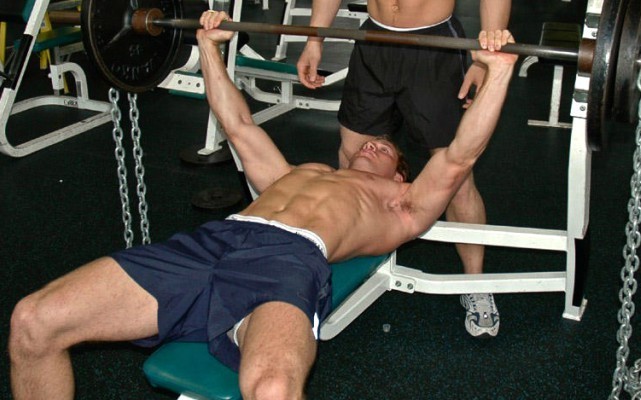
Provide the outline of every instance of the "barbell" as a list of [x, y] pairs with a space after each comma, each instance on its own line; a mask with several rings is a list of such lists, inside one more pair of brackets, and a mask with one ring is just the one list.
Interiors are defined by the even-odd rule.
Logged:
[[[85, 48], [90, 59], [110, 85], [126, 91], [139, 93], [155, 88], [172, 70], [181, 46], [183, 30], [194, 30], [200, 28], [199, 20], [183, 18], [183, 0], [139, 0], [135, 2], [124, 0], [83, 0], [80, 18]], [[598, 150], [607, 144], [606, 119], [630, 123], [636, 120], [640, 94], [636, 87], [636, 80], [641, 64], [641, 0], [604, 0], [598, 26], [596, 38], [583, 38], [577, 49], [560, 48], [517, 43], [505, 45], [501, 51], [564, 61], [576, 62], [579, 75], [590, 76], [590, 83], [588, 92], [574, 91], [578, 101], [587, 103], [587, 122], [588, 140], [592, 149]], [[455, 38], [395, 32], [385, 32], [349, 29], [225, 21], [220, 27], [226, 30], [256, 33], [283, 34], [347, 39], [464, 50], [477, 50], [481, 47], [476, 39]]]

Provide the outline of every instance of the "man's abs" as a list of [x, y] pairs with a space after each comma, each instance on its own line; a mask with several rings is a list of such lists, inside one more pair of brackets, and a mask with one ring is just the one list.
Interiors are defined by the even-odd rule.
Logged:
[[455, 0], [368, 0], [368, 12], [370, 17], [381, 23], [392, 27], [403, 28], [418, 28], [433, 25], [441, 22], [449, 17], [453, 13], [455, 5]]

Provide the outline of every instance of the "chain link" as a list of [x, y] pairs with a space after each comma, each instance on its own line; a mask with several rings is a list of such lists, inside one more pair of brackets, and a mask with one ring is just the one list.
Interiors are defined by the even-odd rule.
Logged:
[[124, 225], [124, 237], [127, 249], [133, 245], [134, 234], [131, 227], [132, 223], [132, 219], [130, 211], [129, 197], [127, 183], [127, 171], [125, 161], [125, 151], [122, 143], [123, 133], [120, 123], [121, 119], [121, 112], [118, 105], [120, 95], [116, 89], [110, 87], [109, 94], [109, 99], [112, 105], [111, 112], [112, 121], [114, 126], [112, 133], [113, 138], [116, 145], [115, 154], [118, 166], [117, 170], [119, 182], [119, 191], [122, 207], [122, 217]]
[[146, 186], [144, 180], [144, 169], [142, 161], [143, 151], [140, 142], [141, 131], [138, 123], [139, 117], [139, 111], [137, 105], [137, 94], [128, 93], [128, 97], [130, 106], [129, 115], [131, 123], [131, 133], [133, 144], [133, 153], [135, 161], [135, 172], [137, 180], [137, 193], [139, 202], [138, 206], [140, 217], [140, 224], [142, 236], [142, 243], [147, 244], [151, 243], [149, 231], [149, 222], [147, 214], [148, 209], [148, 205], [146, 201]]
[[[641, 359], [636, 360], [633, 366], [628, 368], [627, 363], [630, 352], [629, 341], [632, 334], [631, 320], [635, 312], [635, 306], [632, 298], [637, 289], [637, 282], [634, 277], [634, 273], [639, 269], [639, 259], [637, 252], [641, 242], [641, 235], [639, 229], [639, 225], [641, 217], [641, 100], [638, 106], [638, 122], [635, 135], [636, 149], [633, 156], [633, 174], [630, 182], [631, 190], [631, 197], [628, 203], [629, 220], [626, 225], [625, 230], [627, 238], [623, 251], [625, 263], [621, 271], [621, 278], [623, 282], [622, 288], [619, 293], [619, 298], [622, 304], [617, 316], [620, 327], [616, 336], [619, 346], [616, 352], [616, 365], [613, 376], [612, 390], [609, 397], [610, 400], [618, 400], [622, 389], [629, 393], [633, 400], [641, 400]], [[641, 91], [641, 70], [637, 79], [637, 89]]]

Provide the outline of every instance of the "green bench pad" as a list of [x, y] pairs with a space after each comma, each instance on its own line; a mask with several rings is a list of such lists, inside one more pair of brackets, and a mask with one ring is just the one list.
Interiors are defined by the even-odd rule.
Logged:
[[[208, 353], [207, 343], [173, 342], [162, 346], [147, 359], [143, 367], [144, 372], [152, 386], [164, 388], [176, 393], [189, 395], [196, 398], [203, 398], [211, 400], [222, 400], [241, 399], [238, 383], [238, 374], [229, 369]], [[387, 259], [388, 255], [372, 257], [360, 257], [331, 265], [332, 269], [332, 283], [333, 289], [332, 304], [335, 308], [341, 303], [373, 273]]]

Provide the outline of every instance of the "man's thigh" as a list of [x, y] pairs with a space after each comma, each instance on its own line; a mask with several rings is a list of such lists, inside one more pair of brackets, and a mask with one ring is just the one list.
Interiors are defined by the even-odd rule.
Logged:
[[39, 315], [45, 316], [49, 327], [66, 346], [85, 341], [115, 341], [130, 340], [157, 334], [157, 304], [155, 299], [128, 276], [112, 258], [105, 257], [96, 260], [54, 281], [32, 296]]
[[243, 380], [247, 381], [258, 380], [262, 375], [281, 374], [289, 378], [296, 389], [302, 391], [304, 384], [315, 358], [317, 345], [314, 337], [310, 320], [300, 309], [290, 304], [282, 302], [268, 302], [255, 309], [245, 320], [239, 331], [239, 340], [241, 355], [240, 375], [242, 388]]

